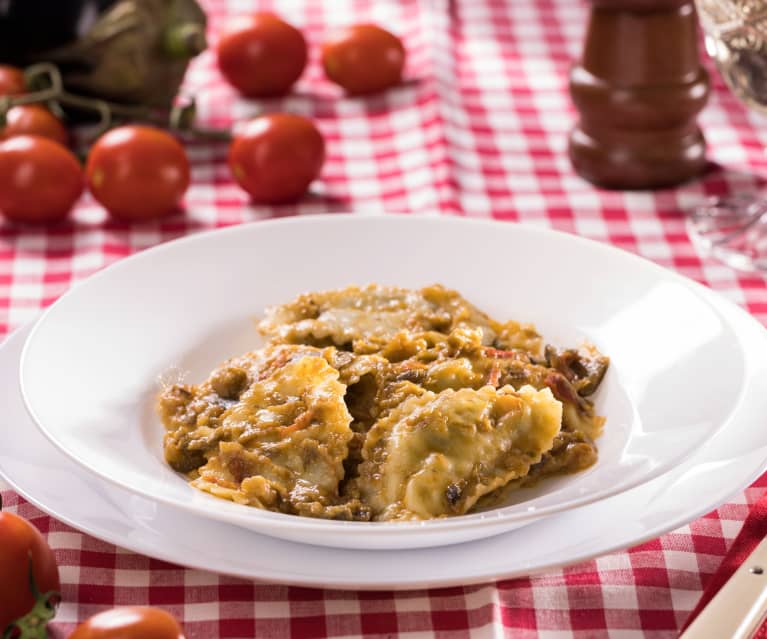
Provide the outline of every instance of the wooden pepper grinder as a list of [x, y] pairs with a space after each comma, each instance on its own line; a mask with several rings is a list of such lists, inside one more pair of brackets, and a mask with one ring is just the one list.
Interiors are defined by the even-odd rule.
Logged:
[[569, 154], [575, 170], [589, 181], [608, 188], [643, 189], [674, 185], [698, 175], [705, 165], [705, 142], [696, 122], [696, 116], [706, 103], [709, 90], [708, 74], [701, 65], [698, 52], [697, 17], [692, 0], [591, 0], [592, 7], [581, 61], [571, 71], [570, 86], [572, 98], [580, 114], [580, 121], [570, 135]]

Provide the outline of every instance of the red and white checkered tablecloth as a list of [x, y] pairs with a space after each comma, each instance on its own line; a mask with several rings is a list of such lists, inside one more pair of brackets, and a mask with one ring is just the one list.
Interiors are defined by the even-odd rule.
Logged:
[[[482, 217], [552, 227], [607, 242], [642, 255], [704, 283], [742, 305], [763, 322], [767, 320], [767, 287], [762, 276], [744, 275], [696, 253], [687, 236], [681, 211], [708, 195], [759, 188], [767, 171], [767, 119], [748, 112], [729, 94], [713, 69], [713, 94], [700, 120], [708, 141], [711, 168], [704, 178], [681, 187], [652, 193], [600, 191], [574, 175], [566, 155], [566, 137], [575, 117], [567, 92], [567, 71], [580, 49], [587, 6], [575, 0], [240, 0], [207, 0], [212, 39], [225, 14], [272, 8], [306, 32], [312, 51], [311, 65], [291, 97], [258, 103], [241, 100], [220, 80], [210, 51], [196, 60], [188, 75], [185, 89], [197, 96], [201, 118], [209, 125], [228, 125], [265, 109], [283, 109], [313, 117], [327, 140], [327, 160], [321, 180], [301, 204], [276, 208], [253, 206], [228, 176], [225, 147], [200, 143], [189, 148], [194, 180], [186, 198], [187, 213], [155, 224], [131, 226], [106, 220], [102, 210], [86, 196], [69, 224], [47, 230], [20, 230], [4, 223], [0, 227], [0, 333], [5, 334], [33, 318], [73, 284], [113, 261], [176, 236], [267, 217], [346, 210], [423, 212]], [[38, 511], [8, 489], [2, 492], [6, 507], [32, 520], [47, 536], [61, 566], [64, 599], [55, 624], [55, 636], [62, 637], [87, 616], [118, 603], [162, 605], [182, 620], [188, 639], [224, 637], [512, 637], [527, 638], [675, 637], [739, 530], [751, 504], [764, 493], [765, 477], [738, 498], [691, 524], [640, 546], [538, 577], [460, 588], [399, 593], [358, 593], [263, 585], [186, 569], [130, 553], [80, 533]], [[341, 99], [335, 88], [324, 80], [317, 61], [318, 45], [331, 27], [358, 21], [374, 21], [403, 36], [409, 54], [406, 85], [382, 95], [365, 99]]]

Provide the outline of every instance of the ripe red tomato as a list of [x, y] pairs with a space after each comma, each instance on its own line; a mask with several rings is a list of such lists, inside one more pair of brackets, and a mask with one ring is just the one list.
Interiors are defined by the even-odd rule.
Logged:
[[327, 77], [353, 95], [370, 94], [389, 88], [401, 82], [406, 55], [404, 47], [400, 39], [384, 29], [372, 24], [361, 24], [346, 28], [322, 46], [322, 63]]
[[0, 637], [8, 625], [30, 612], [35, 604], [35, 598], [31, 590], [29, 580], [29, 564], [31, 556], [35, 584], [39, 592], [49, 596], [51, 605], [57, 604], [60, 585], [57, 565], [52, 551], [39, 531], [30, 523], [17, 515], [7, 512], [0, 512], [0, 604]]
[[184, 639], [182, 628], [174, 617], [162, 609], [147, 607], [119, 607], [99, 613], [90, 618], [76, 628], [68, 639]]
[[46, 108], [37, 104], [15, 106], [7, 112], [7, 125], [0, 130], [0, 139], [6, 139], [19, 135], [38, 135], [55, 141], [63, 145], [67, 145], [68, 137], [67, 130], [59, 119]]
[[243, 94], [250, 97], [276, 96], [286, 94], [302, 73], [307, 63], [307, 44], [301, 32], [275, 15], [267, 13], [259, 13], [253, 16], [243, 17], [231, 23], [220, 38], [217, 48], [218, 65], [225, 79]]
[[0, 96], [13, 95], [18, 95], [26, 92], [26, 84], [22, 70], [12, 66], [6, 65], [0, 65]]
[[59, 221], [66, 216], [83, 191], [84, 183], [82, 169], [77, 159], [70, 151], [59, 144], [43, 137], [23, 135], [0, 142], [0, 213], [12, 220], [24, 223], [41, 223]]
[[261, 116], [249, 121], [236, 136], [230, 147], [228, 158], [229, 167], [236, 181], [256, 202], [273, 204], [294, 201], [304, 194], [313, 180], [319, 175], [324, 161], [324, 141], [320, 132], [310, 120], [294, 114], [276, 113]]
[[88, 186], [95, 199], [116, 218], [135, 221], [152, 219], [171, 213], [176, 209], [190, 182], [190, 171], [188, 159], [183, 146], [169, 133], [153, 127], [137, 125], [129, 125], [112, 129], [99, 138], [90, 150], [86, 166], [86, 175]]

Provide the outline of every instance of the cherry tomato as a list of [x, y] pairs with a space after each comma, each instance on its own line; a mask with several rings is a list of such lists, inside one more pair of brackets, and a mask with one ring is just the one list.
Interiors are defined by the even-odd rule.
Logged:
[[54, 222], [64, 218], [82, 193], [84, 185], [83, 174], [80, 164], [72, 153], [61, 145], [44, 137], [23, 135], [11, 138], [0, 143], [0, 213], [17, 222], [32, 223]]
[[59, 119], [54, 116], [47, 108], [37, 104], [13, 106], [8, 112], [6, 126], [0, 129], [0, 139], [6, 139], [19, 135], [38, 135], [56, 141], [63, 145], [67, 145], [68, 137], [67, 130]]
[[272, 14], [260, 13], [253, 16], [241, 18], [231, 23], [221, 37], [217, 47], [217, 57], [220, 70], [229, 83], [246, 96], [253, 97], [276, 96], [286, 94], [302, 73], [307, 63], [307, 46], [303, 35], [294, 27]]
[[174, 617], [162, 609], [150, 607], [119, 607], [96, 614], [77, 627], [68, 639], [184, 639], [182, 628]]
[[402, 42], [390, 32], [371, 24], [361, 24], [346, 28], [322, 46], [322, 63], [327, 77], [353, 95], [369, 94], [384, 90], [401, 82], [406, 54]]
[[8, 625], [29, 613], [35, 605], [35, 601], [29, 579], [29, 564], [31, 556], [35, 585], [38, 591], [49, 599], [50, 606], [57, 604], [60, 585], [57, 565], [52, 551], [39, 531], [30, 523], [17, 515], [7, 512], [0, 512], [0, 604], [0, 637]]
[[190, 177], [189, 163], [183, 146], [170, 134], [157, 128], [138, 125], [129, 125], [116, 128], [102, 135], [91, 148], [86, 165], [86, 176], [89, 188], [95, 199], [118, 219], [139, 221], [160, 217], [173, 212], [177, 207], [189, 185]]
[[26, 84], [22, 70], [12, 66], [6, 65], [0, 65], [0, 96], [13, 95], [18, 95], [26, 92]]
[[264, 203], [282, 203], [296, 200], [304, 194], [313, 180], [319, 175], [324, 159], [324, 141], [319, 131], [311, 121], [298, 115], [283, 113], [275, 113], [258, 117], [248, 122], [236, 136], [230, 147], [228, 158], [229, 167], [235, 179], [242, 188], [250, 194], [254, 201]]

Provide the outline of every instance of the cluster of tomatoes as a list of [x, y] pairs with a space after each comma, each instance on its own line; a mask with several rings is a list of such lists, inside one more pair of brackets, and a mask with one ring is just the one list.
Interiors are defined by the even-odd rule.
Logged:
[[[8, 512], [0, 512], [0, 620], [0, 636], [14, 638], [48, 636], [39, 629], [52, 617], [59, 600], [60, 583], [58, 569], [53, 553], [40, 532], [30, 523], [21, 517]], [[111, 609], [95, 615], [77, 627], [68, 639], [183, 639], [183, 632], [177, 620], [167, 612], [159, 608], [131, 606]], [[30, 581], [30, 561], [33, 577]]]
[[[190, 182], [190, 168], [185, 149], [167, 130], [142, 124], [128, 124], [108, 130], [91, 145], [84, 168], [67, 146], [69, 133], [60, 120], [41, 104], [19, 104], [8, 111], [5, 126], [0, 129], [0, 214], [19, 223], [47, 223], [64, 220], [85, 189], [115, 218], [126, 221], [155, 219], [175, 211]], [[290, 113], [270, 113], [253, 118], [235, 131], [229, 148], [228, 163], [233, 178], [257, 203], [279, 204], [298, 200], [320, 173], [325, 158], [325, 142], [312, 120]], [[221, 34], [215, 51], [222, 76], [246, 98], [279, 96], [288, 92], [304, 71], [308, 58], [307, 43], [300, 31], [273, 14], [258, 14], [233, 20]], [[323, 44], [321, 59], [326, 76], [352, 96], [380, 92], [401, 82], [406, 52], [398, 37], [370, 23], [346, 28]], [[26, 92], [23, 73], [17, 68], [0, 65], [0, 97], [22, 95]]]
[[[246, 97], [267, 97], [285, 95], [306, 69], [309, 48], [301, 32], [275, 15], [263, 13], [231, 21], [224, 30], [218, 43], [217, 56], [219, 68], [226, 79]], [[345, 28], [322, 44], [321, 61], [327, 78], [340, 86], [350, 95], [364, 95], [379, 92], [401, 82], [405, 59], [405, 50], [401, 41], [391, 33], [373, 24], [359, 24]]]

